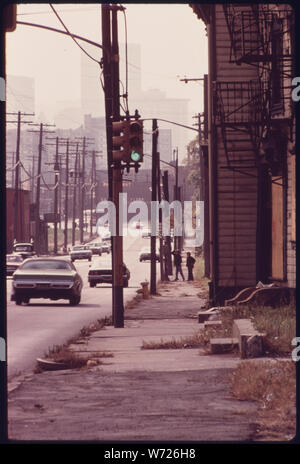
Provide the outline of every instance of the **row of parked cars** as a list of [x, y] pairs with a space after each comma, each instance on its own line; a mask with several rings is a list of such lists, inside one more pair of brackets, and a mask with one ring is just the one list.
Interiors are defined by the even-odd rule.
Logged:
[[88, 259], [90, 262], [92, 259], [92, 255], [97, 254], [95, 255], [101, 256], [103, 252], [104, 253], [110, 253], [110, 244], [107, 242], [93, 242], [93, 243], [82, 245], [75, 245], [70, 252], [70, 258], [72, 262], [73, 262], [78, 259]]

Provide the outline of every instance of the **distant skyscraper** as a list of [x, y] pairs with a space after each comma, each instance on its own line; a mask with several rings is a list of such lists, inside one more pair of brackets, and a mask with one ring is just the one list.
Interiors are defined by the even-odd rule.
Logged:
[[[122, 113], [126, 110], [125, 102], [121, 95], [128, 93], [129, 114], [132, 116], [137, 108], [142, 119], [151, 119], [153, 118], [162, 119], [181, 124], [188, 125], [188, 100], [180, 98], [168, 98], [165, 93], [158, 89], [150, 90], [146, 91], [142, 90], [141, 47], [139, 44], [128, 44], [127, 49], [127, 73], [126, 70], [126, 62], [125, 45], [121, 43], [119, 47], [120, 63], [119, 69], [120, 85], [120, 102], [124, 110]], [[98, 118], [105, 115], [104, 96], [104, 92], [101, 86], [101, 70], [99, 66], [84, 54], [82, 54], [81, 69], [81, 101], [83, 114]], [[171, 133], [172, 148], [178, 147], [179, 161], [186, 157], [186, 146], [191, 139], [191, 133], [186, 129], [174, 124], [158, 121], [159, 129], [169, 129]], [[149, 121], [143, 126], [151, 132], [151, 121]]]
[[[94, 117], [105, 116], [104, 93], [101, 83], [102, 76], [100, 67], [86, 55], [82, 53], [81, 58], [81, 104], [84, 114], [89, 114]], [[120, 87], [120, 95], [124, 95], [126, 92], [126, 74], [128, 77], [128, 94], [139, 94], [141, 91], [141, 50], [140, 45], [134, 44], [128, 44], [127, 49], [128, 66], [126, 71], [126, 60], [125, 45], [120, 43], [119, 50], [120, 60], [119, 65]]]

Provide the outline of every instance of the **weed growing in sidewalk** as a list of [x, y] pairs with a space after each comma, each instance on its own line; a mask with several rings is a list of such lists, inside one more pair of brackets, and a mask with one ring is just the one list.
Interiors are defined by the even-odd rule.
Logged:
[[[87, 355], [84, 354], [84, 350], [78, 350], [70, 345], [76, 345], [81, 343], [85, 344], [85, 338], [89, 337], [94, 332], [103, 329], [108, 325], [111, 325], [111, 318], [104, 317], [106, 318], [101, 319], [87, 327], [83, 327], [80, 331], [80, 335], [70, 338], [67, 343], [60, 345], [55, 345], [51, 348], [48, 351], [45, 355], [45, 361], [51, 361], [63, 365], [68, 369], [76, 369], [101, 364], [101, 358], [114, 356], [112, 354], [105, 352], [97, 352]], [[36, 373], [40, 373], [47, 369], [47, 362], [44, 367], [42, 362], [38, 362], [34, 372]]]
[[190, 336], [185, 337], [181, 337], [178, 339], [173, 338], [170, 340], [165, 340], [161, 339], [159, 342], [153, 341], [148, 341], [150, 342], [143, 341], [141, 349], [171, 349], [194, 348], [203, 347], [203, 335], [200, 331]]
[[258, 427], [258, 436], [254, 439], [267, 440], [289, 440], [294, 437], [296, 430], [296, 365], [293, 361], [276, 360], [268, 361], [242, 361], [229, 377], [233, 395], [240, 400], [253, 400], [259, 402]]

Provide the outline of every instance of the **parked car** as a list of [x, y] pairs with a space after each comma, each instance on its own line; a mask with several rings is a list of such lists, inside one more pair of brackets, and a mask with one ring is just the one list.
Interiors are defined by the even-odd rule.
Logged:
[[89, 246], [92, 252], [92, 254], [99, 254], [97, 255], [101, 256], [102, 250], [102, 243], [100, 242], [93, 242], [89, 244]]
[[70, 257], [72, 262], [73, 262], [77, 259], [88, 259], [90, 262], [92, 259], [92, 251], [90, 247], [90, 245], [75, 245], [72, 249], [70, 253]]
[[80, 303], [83, 284], [82, 278], [78, 273], [73, 263], [68, 258], [29, 258], [24, 261], [14, 273], [13, 276], [11, 300], [16, 302], [17, 306], [23, 303], [29, 303], [31, 298], [44, 298], [53, 300], [64, 299], [68, 299], [71, 305], [76, 305]]
[[[145, 261], [151, 260], [151, 251], [147, 250], [143, 250], [140, 252], [139, 259], [140, 262]], [[156, 261], [160, 262], [160, 257], [158, 253], [156, 253]]]
[[10, 254], [6, 255], [6, 275], [11, 276], [19, 267], [23, 260], [22, 256], [18, 254]]
[[14, 243], [13, 248], [13, 254], [15, 254], [22, 255], [20, 256], [24, 259], [37, 255], [36, 254], [34, 250], [34, 246], [32, 243], [28, 243], [24, 242], [25, 243], [20, 243], [16, 242], [18, 243]]
[[[112, 284], [112, 267], [111, 262], [106, 262], [99, 260], [91, 265], [88, 274], [88, 280], [90, 287], [95, 287], [99, 283], [107, 283]], [[124, 263], [123, 265], [123, 287], [128, 287], [130, 276], [130, 271]]]
[[109, 254], [111, 249], [111, 246], [109, 242], [107, 241], [105, 242], [103, 242], [102, 245], [102, 253], [106, 253]]

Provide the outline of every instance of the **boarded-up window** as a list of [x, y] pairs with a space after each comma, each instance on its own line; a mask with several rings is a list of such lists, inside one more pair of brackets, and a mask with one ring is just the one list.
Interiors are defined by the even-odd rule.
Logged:
[[292, 156], [291, 157], [291, 239], [292, 241], [296, 241], [296, 156], [294, 155]]
[[283, 280], [284, 276], [284, 251], [283, 228], [283, 190], [282, 181], [277, 178], [273, 177], [272, 181], [272, 279], [278, 279]]

